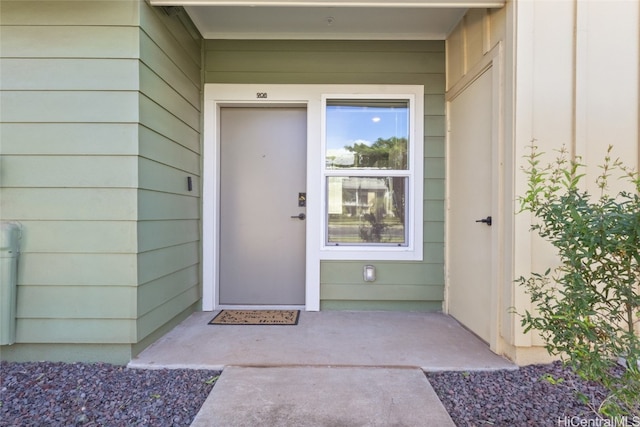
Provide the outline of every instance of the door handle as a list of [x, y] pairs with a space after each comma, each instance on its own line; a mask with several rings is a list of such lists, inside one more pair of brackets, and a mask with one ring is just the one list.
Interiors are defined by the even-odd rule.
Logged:
[[491, 226], [492, 224], [492, 218], [491, 216], [487, 216], [486, 218], [474, 221], [477, 223], [483, 223], [487, 225], [487, 226]]
[[292, 219], [296, 219], [303, 220], [307, 217], [306, 216], [304, 213], [300, 213], [300, 214], [293, 216], [291, 216]]

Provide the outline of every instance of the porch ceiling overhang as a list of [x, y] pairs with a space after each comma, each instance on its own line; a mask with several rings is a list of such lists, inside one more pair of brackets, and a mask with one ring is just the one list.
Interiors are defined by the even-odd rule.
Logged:
[[469, 8], [499, 8], [504, 6], [506, 0], [425, 0], [391, 1], [374, 0], [368, 1], [300, 0], [150, 0], [150, 4], [157, 6], [183, 6], [202, 35], [206, 39], [306, 39], [381, 40], [444, 40]]

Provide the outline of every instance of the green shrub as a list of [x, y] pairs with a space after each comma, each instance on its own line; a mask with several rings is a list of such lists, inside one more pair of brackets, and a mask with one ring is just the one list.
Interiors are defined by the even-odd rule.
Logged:
[[[597, 408], [601, 415], [613, 417], [627, 416], [640, 417], [640, 340], [636, 329], [640, 315], [640, 176], [618, 160], [612, 162], [610, 146], [596, 183], [601, 193], [599, 197], [595, 197], [579, 187], [584, 176], [580, 159], [570, 161], [566, 149], [561, 149], [553, 164], [541, 165], [541, 153], [533, 146], [524, 170], [528, 178], [528, 190], [520, 200], [522, 210], [532, 212], [536, 218], [531, 228], [556, 248], [559, 258], [559, 265], [542, 273], [532, 273], [529, 278], [522, 277], [517, 280], [531, 297], [535, 310], [522, 314], [522, 324], [527, 332], [533, 329], [539, 331], [550, 354], [557, 355], [583, 379], [600, 383], [608, 390], [609, 395]], [[608, 194], [608, 181], [613, 173], [618, 173], [628, 182], [631, 189], [612, 196]]]

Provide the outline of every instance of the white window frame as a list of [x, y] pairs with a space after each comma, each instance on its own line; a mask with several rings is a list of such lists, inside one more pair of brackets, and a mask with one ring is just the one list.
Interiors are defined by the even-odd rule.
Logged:
[[[422, 124], [424, 115], [422, 102], [423, 98], [422, 87], [418, 86], [415, 93], [374, 92], [370, 93], [335, 93], [322, 95], [321, 145], [320, 149], [321, 155], [320, 163], [322, 168], [322, 186], [321, 190], [322, 212], [321, 259], [332, 260], [422, 260], [423, 236], [423, 172], [424, 156], [423, 152], [424, 136]], [[385, 169], [370, 170], [356, 169], [326, 169], [326, 101], [338, 101], [342, 99], [367, 101], [386, 100], [397, 100], [408, 101], [409, 113], [408, 163], [406, 173], [398, 175]], [[326, 178], [332, 176], [360, 176], [375, 177], [398, 176], [407, 177], [408, 182], [405, 205], [406, 230], [407, 242], [401, 246], [366, 244], [333, 245], [328, 243], [327, 232], [328, 228], [327, 219], [327, 191]], [[397, 87], [389, 86], [391, 90]]]
[[[205, 84], [204, 97], [204, 124], [202, 158], [202, 254], [203, 310], [208, 311], [217, 309], [219, 305], [218, 294], [219, 214], [219, 148], [220, 144], [219, 119], [220, 108], [226, 106], [257, 106], [261, 107], [292, 106], [307, 106], [307, 187], [305, 310], [318, 311], [320, 306], [320, 261], [325, 260], [423, 260], [423, 200], [424, 88], [420, 85], [374, 85], [224, 84]], [[371, 99], [381, 98], [410, 99], [409, 189], [407, 195], [407, 214], [408, 240], [407, 245], [399, 247], [381, 246], [355, 246], [329, 247], [325, 245], [325, 211], [326, 207], [324, 125], [323, 100], [337, 97]]]

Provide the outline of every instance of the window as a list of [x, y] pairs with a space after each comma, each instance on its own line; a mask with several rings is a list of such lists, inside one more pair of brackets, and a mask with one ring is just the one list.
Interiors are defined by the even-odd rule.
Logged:
[[324, 249], [330, 251], [385, 251], [400, 252], [415, 251], [417, 245], [421, 246], [421, 236], [415, 235], [423, 218], [415, 212], [419, 202], [414, 199], [417, 188], [421, 192], [421, 185], [416, 186], [417, 169], [423, 165], [415, 156], [422, 151], [416, 141], [422, 142], [422, 136], [418, 135], [414, 127], [416, 110], [414, 96], [404, 94], [396, 97], [388, 95], [351, 97], [347, 96], [324, 96], [323, 101], [323, 180], [325, 201], [324, 208]]

